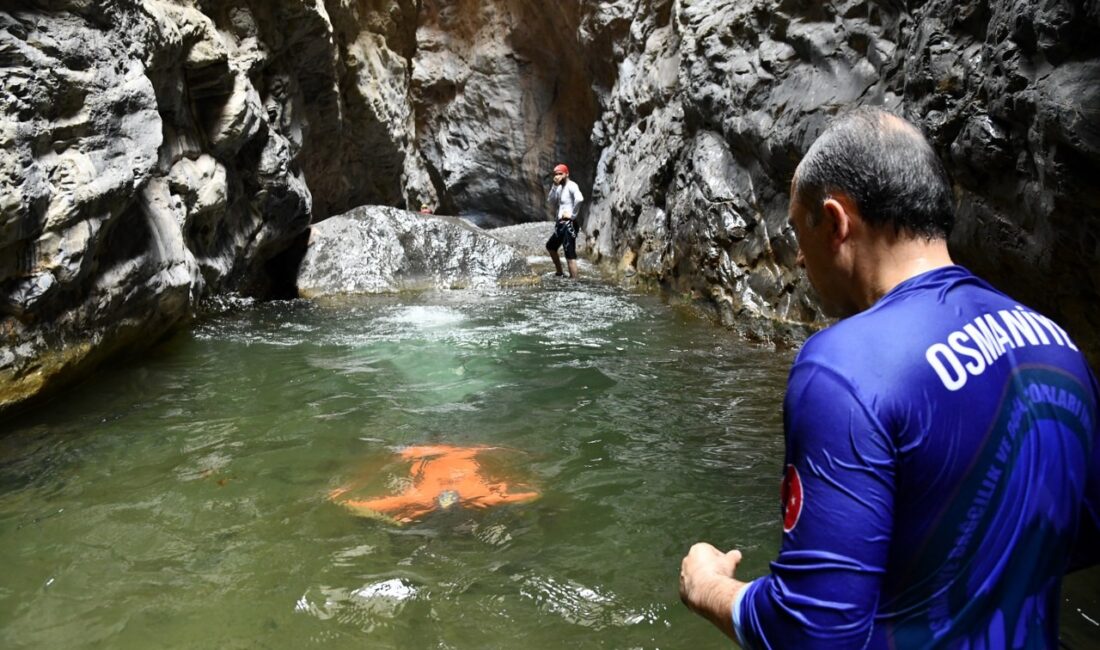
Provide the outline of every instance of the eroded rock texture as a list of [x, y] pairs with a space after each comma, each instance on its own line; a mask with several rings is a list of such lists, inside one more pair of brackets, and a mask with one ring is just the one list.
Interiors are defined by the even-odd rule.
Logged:
[[951, 241], [956, 258], [1014, 295], [1056, 317], [1086, 346], [1094, 363], [1100, 362], [1098, 256], [1100, 149], [1100, 4], [1093, 2], [936, 1], [905, 3], [853, 0], [827, 3], [765, 0], [601, 2], [581, 23], [588, 50], [608, 52], [615, 61], [614, 87], [600, 96], [603, 112], [592, 133], [599, 163], [594, 181], [592, 214], [586, 225], [599, 256], [629, 264], [672, 289], [710, 297], [723, 322], [744, 325], [760, 318], [816, 322], [821, 319], [801, 277], [790, 270], [796, 249], [784, 223], [787, 187], [798, 159], [834, 112], [854, 104], [877, 104], [908, 116], [928, 133], [955, 179], [960, 199], [959, 224]]
[[188, 316], [202, 296], [228, 290], [263, 296], [273, 291], [272, 262], [306, 231], [312, 217], [368, 202], [400, 203], [407, 188], [431, 187], [422, 165], [407, 156], [411, 125], [405, 69], [414, 45], [416, 3], [331, 3], [340, 20], [337, 30], [324, 4], [311, 3], [202, 3], [121, 0], [101, 3], [75, 2], [38, 3], [0, 14], [0, 129], [0, 301], [0, 409], [78, 375], [120, 349], [150, 342]]
[[961, 220], [952, 243], [959, 259], [1023, 300], [1058, 318], [1100, 362], [1097, 252], [1100, 163], [1100, 5], [1093, 0], [985, 1], [630, 0], [545, 2], [530, 0], [40, 0], [7, 3], [0, 17], [0, 410], [66, 381], [122, 349], [149, 342], [186, 318], [205, 295], [234, 291], [261, 297], [290, 292], [309, 224], [366, 204], [411, 208], [427, 201], [439, 214], [462, 215], [485, 226], [543, 220], [549, 168], [566, 161], [589, 201], [582, 213], [591, 255], [630, 276], [712, 305], [721, 321], [767, 337], [777, 324], [820, 324], [822, 320], [801, 274], [793, 269], [795, 245], [786, 223], [787, 185], [799, 157], [835, 112], [853, 104], [878, 104], [905, 114], [926, 129], [957, 181]]
[[412, 70], [412, 100], [416, 107], [418, 146], [439, 189], [443, 212], [461, 214], [485, 225], [504, 225], [546, 218], [545, 197], [550, 171], [557, 162], [568, 161], [574, 174], [589, 177], [592, 166], [589, 133], [598, 111], [585, 56], [579, 41], [577, 3], [504, 0], [424, 0], [417, 35], [418, 49]]

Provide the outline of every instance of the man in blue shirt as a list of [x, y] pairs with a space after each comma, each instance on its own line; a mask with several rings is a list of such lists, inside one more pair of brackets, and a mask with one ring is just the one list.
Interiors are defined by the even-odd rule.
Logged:
[[769, 574], [746, 583], [734, 577], [742, 554], [699, 542], [681, 562], [681, 599], [747, 648], [1056, 648], [1061, 580], [1066, 571], [1097, 562], [1100, 551], [1100, 448], [1097, 444], [1097, 383], [1069, 334], [1051, 320], [1017, 303], [951, 261], [945, 241], [954, 221], [950, 182], [931, 148], [913, 125], [882, 111], [862, 109], [837, 119], [814, 144], [798, 166], [792, 186], [790, 219], [799, 243], [799, 259], [826, 312], [842, 320], [808, 339], [792, 367], [784, 407], [786, 450], [782, 488], [783, 543]]

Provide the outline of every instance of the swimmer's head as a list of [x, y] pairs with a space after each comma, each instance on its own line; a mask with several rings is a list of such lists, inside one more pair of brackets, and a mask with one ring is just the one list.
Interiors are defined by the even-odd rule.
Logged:
[[459, 502], [459, 493], [454, 490], [443, 490], [437, 497], [437, 503], [441, 509], [448, 509]]

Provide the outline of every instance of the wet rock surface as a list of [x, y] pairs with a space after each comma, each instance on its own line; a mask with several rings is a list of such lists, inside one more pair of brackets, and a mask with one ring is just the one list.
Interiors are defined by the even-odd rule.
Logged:
[[301, 297], [312, 298], [350, 294], [381, 293], [442, 287], [455, 288], [518, 280], [532, 274], [524, 257], [516, 248], [498, 240], [482, 230], [454, 217], [426, 216], [394, 208], [372, 206], [355, 209], [317, 224], [312, 229], [306, 253], [298, 272], [298, 286]]
[[630, 14], [629, 3], [610, 3], [585, 19], [589, 42], [614, 53], [618, 72], [592, 135], [599, 154], [589, 229], [598, 256], [616, 264], [625, 260], [666, 287], [710, 298], [722, 322], [742, 325], [759, 319], [816, 325], [823, 322], [804, 280], [792, 270], [796, 247], [785, 221], [788, 184], [798, 160], [834, 113], [851, 105], [874, 104], [903, 114], [924, 128], [954, 177], [959, 197], [959, 222], [951, 242], [955, 257], [1013, 295], [1059, 319], [1100, 363], [1100, 304], [1097, 300], [1097, 188], [1086, 187], [1098, 168], [1100, 12], [1073, 3], [925, 2], [902, 5], [882, 2], [654, 2], [640, 3], [648, 10]]
[[881, 105], [908, 116], [925, 130], [956, 180], [960, 220], [951, 242], [956, 258], [1019, 299], [1057, 318], [1100, 363], [1100, 238], [1100, 12], [1095, 3], [930, 0], [906, 4], [853, 0], [821, 3], [768, 0], [619, 0], [544, 4], [530, 0], [414, 0], [233, 2], [177, 0], [37, 0], [0, 12], [0, 410], [80, 376], [101, 360], [148, 343], [185, 321], [203, 297], [234, 292], [257, 297], [293, 294], [294, 271], [307, 229], [358, 206], [430, 207], [487, 227], [547, 220], [545, 196], [551, 165], [564, 160], [587, 198], [582, 212], [589, 256], [625, 278], [699, 300], [721, 322], [762, 338], [781, 338], [825, 323], [802, 274], [794, 269], [795, 243], [785, 221], [788, 183], [800, 156], [835, 112], [857, 104]]

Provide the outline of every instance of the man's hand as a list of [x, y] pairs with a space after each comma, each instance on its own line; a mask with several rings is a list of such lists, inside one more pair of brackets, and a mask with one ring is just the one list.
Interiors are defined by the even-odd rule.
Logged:
[[680, 583], [680, 595], [683, 602], [695, 612], [707, 618], [731, 638], [737, 640], [732, 623], [732, 604], [737, 594], [746, 584], [733, 578], [736, 568], [742, 558], [740, 550], [732, 550], [724, 553], [708, 543], [694, 544], [681, 562]]

